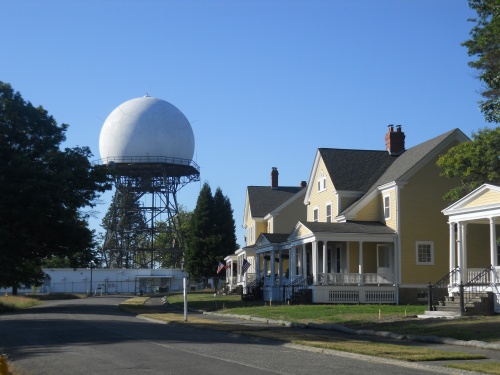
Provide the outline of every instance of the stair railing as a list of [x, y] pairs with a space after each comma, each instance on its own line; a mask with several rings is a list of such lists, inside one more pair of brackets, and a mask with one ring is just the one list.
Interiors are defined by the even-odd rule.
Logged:
[[492, 283], [490, 276], [491, 276], [492, 266], [490, 265], [465, 284], [460, 286], [460, 297], [461, 311], [465, 313], [465, 305], [482, 294], [487, 290], [491, 289]]
[[297, 278], [288, 284], [282, 286], [282, 300], [285, 301], [289, 301], [294, 302], [297, 294], [298, 293], [302, 290], [307, 289], [307, 281], [306, 276], [302, 275]]
[[456, 267], [446, 275], [434, 284], [429, 283], [428, 288], [428, 311], [435, 311], [435, 305], [440, 301], [444, 301], [445, 297], [449, 294], [449, 287], [457, 286], [456, 279], [459, 271], [459, 267]]

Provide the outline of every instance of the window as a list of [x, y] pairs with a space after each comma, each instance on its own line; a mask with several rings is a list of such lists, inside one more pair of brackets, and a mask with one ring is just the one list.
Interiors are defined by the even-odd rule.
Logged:
[[327, 204], [326, 207], [326, 222], [328, 223], [332, 222], [332, 206], [331, 204]]
[[383, 199], [384, 205], [384, 218], [386, 219], [390, 219], [391, 215], [390, 202], [390, 197], [391, 196], [388, 195], [384, 196], [384, 201]]
[[326, 178], [323, 171], [321, 171], [320, 176], [318, 180], [318, 192], [320, 192], [326, 190]]
[[434, 245], [432, 241], [416, 241], [416, 261], [417, 265], [434, 265]]
[[315, 207], [313, 210], [313, 220], [314, 222], [318, 222], [319, 216], [319, 208]]

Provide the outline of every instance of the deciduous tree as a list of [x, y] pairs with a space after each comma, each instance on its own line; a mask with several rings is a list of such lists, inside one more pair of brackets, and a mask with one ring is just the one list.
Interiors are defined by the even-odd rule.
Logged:
[[[106, 171], [101, 167], [92, 165], [89, 159], [92, 155], [88, 147], [60, 148], [65, 139], [65, 135], [68, 125], [64, 124], [59, 126], [43, 107], [36, 107], [24, 100], [19, 92], [15, 92], [9, 84], [0, 82], [0, 286], [5, 287], [13, 286], [15, 292], [19, 286], [29, 287], [42, 281], [44, 276], [41, 267], [43, 260], [52, 257], [71, 258], [74, 265], [78, 265], [86, 262], [94, 247], [93, 233], [88, 226], [88, 216], [82, 209], [86, 207], [93, 207], [99, 194], [110, 188]], [[75, 254], [81, 254], [80, 260], [75, 258]]]

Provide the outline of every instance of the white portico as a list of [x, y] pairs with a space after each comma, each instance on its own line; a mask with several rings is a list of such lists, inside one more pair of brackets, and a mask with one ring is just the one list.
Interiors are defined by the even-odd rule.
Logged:
[[491, 266], [491, 271], [486, 273], [487, 277], [482, 281], [490, 284], [489, 289], [498, 296], [500, 278], [498, 233], [500, 222], [500, 187], [489, 184], [484, 184], [441, 212], [449, 217], [449, 234], [450, 238], [449, 255], [450, 272], [454, 270], [458, 270], [455, 281], [466, 285], [475, 279], [478, 274]]

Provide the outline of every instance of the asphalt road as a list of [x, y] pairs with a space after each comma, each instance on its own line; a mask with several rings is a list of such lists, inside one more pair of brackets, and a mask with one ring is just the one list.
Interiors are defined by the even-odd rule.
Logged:
[[33, 374], [173, 374], [177, 375], [188, 374], [306, 374], [323, 375], [338, 372], [344, 375], [355, 374], [420, 374], [453, 373], [440, 367], [401, 363], [396, 361], [338, 353], [324, 353], [302, 349], [282, 343], [203, 329], [197, 329], [171, 324], [162, 324], [137, 318], [119, 310], [117, 306], [126, 297], [109, 296], [65, 301], [49, 302], [40, 307], [9, 314], [0, 314], [0, 352], [8, 355], [15, 365]]

